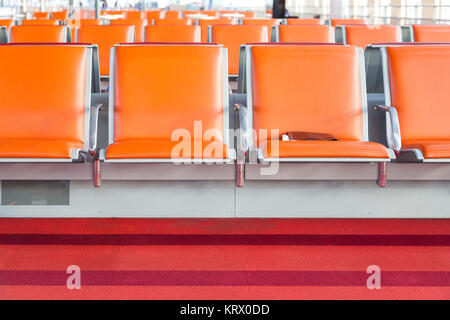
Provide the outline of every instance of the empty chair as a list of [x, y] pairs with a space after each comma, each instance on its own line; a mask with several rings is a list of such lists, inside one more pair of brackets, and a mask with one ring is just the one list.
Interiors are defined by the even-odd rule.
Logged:
[[366, 21], [363, 19], [331, 19], [331, 21], [330, 25], [334, 27], [335, 28], [340, 25], [362, 25], [366, 24]]
[[237, 76], [239, 71], [239, 66], [240, 46], [249, 43], [268, 42], [268, 32], [266, 26], [258, 25], [215, 25], [209, 26], [210, 30], [210, 37], [209, 42], [214, 43], [223, 44], [228, 50], [228, 71], [230, 76]]
[[[331, 45], [250, 45], [245, 48], [252, 68], [247, 68], [247, 105], [249, 117], [249, 127], [255, 129], [256, 136], [250, 139], [251, 149], [255, 150], [263, 163], [282, 162], [379, 162], [379, 184], [384, 187], [385, 179], [385, 168], [393, 153], [381, 144], [368, 141], [368, 129], [367, 104], [365, 92], [364, 71], [361, 67], [363, 54], [362, 49], [353, 46]], [[325, 79], [332, 81], [333, 85], [326, 85]], [[311, 139], [304, 136], [316, 136]]]
[[245, 25], [263, 25], [267, 27], [268, 29], [268, 39], [271, 39], [272, 29], [274, 26], [279, 24], [279, 20], [277, 19], [249, 19], [245, 18], [247, 19], [243, 19], [242, 22]]
[[34, 19], [30, 20], [24, 20], [22, 21], [22, 25], [59, 25], [61, 24], [60, 20], [56, 19]]
[[287, 18], [289, 19], [285, 19], [286, 24], [291, 25], [292, 23], [292, 25], [315, 24], [321, 24], [321, 20], [319, 19], [303, 19], [291, 18]]
[[161, 17], [161, 11], [159, 10], [155, 10], [151, 11], [147, 11], [146, 13], [146, 17], [148, 21], [149, 24], [152, 24], [153, 20], [160, 19]]
[[34, 18], [39, 19], [49, 19], [50, 17], [50, 13], [48, 12], [34, 12], [33, 15]]
[[8, 31], [14, 24], [15, 26], [15, 21], [12, 19], [0, 19], [0, 26], [4, 26]]
[[81, 153], [87, 154], [91, 148], [95, 148], [94, 144], [89, 145], [89, 120], [91, 116], [94, 121], [95, 113], [91, 114], [90, 97], [92, 48], [88, 46], [58, 45], [0, 45], [0, 97], [0, 162], [67, 162], [83, 160]]
[[68, 12], [66, 11], [54, 11], [56, 12], [52, 12], [52, 19], [56, 19], [62, 21], [66, 21], [68, 18]]
[[212, 25], [230, 25], [235, 24], [235, 20], [234, 19], [224, 18], [220, 18], [216, 19], [201, 19], [197, 22], [201, 28], [201, 42], [205, 42], [204, 43], [208, 42], [208, 34], [209, 26]]
[[154, 25], [152, 26], [147, 26], [145, 29], [145, 41], [148, 42], [201, 42], [200, 30], [200, 26], [186, 25]]
[[274, 26], [272, 34], [272, 42], [299, 42], [332, 43], [335, 41], [334, 29], [332, 27], [324, 25], [281, 25], [277, 26]]
[[109, 76], [110, 58], [110, 49], [116, 44], [130, 42], [134, 42], [134, 26], [112, 25], [104, 25], [94, 26], [88, 25], [80, 28], [77, 32], [76, 41], [83, 43], [90, 43], [98, 45], [100, 66], [100, 74], [103, 78]]
[[68, 28], [65, 26], [43, 25], [30, 25], [26, 26], [15, 26], [11, 27], [11, 31], [10, 42], [13, 43], [61, 43], [68, 42], [69, 36]]
[[113, 25], [125, 25], [134, 26], [135, 30], [135, 41], [139, 42], [143, 42], [144, 40], [144, 29], [147, 24], [147, 21], [142, 19], [113, 19], [115, 20], [111, 20], [110, 24]]
[[109, 104], [109, 145], [105, 151], [100, 151], [100, 159], [109, 162], [141, 162], [146, 163], [199, 162], [231, 162], [234, 154], [229, 148], [229, 138], [225, 131], [228, 126], [228, 104], [226, 58], [225, 49], [217, 45], [135, 45], [116, 45], [113, 50], [114, 61]]
[[404, 41], [413, 42], [450, 42], [450, 26], [446, 25], [414, 25], [408, 26], [403, 28], [405, 33], [404, 37]]
[[185, 19], [154, 19], [153, 22], [154, 25], [192, 25], [192, 20], [188, 18], [183, 18]]
[[127, 11], [126, 14], [126, 19], [134, 19], [141, 20], [146, 18], [146, 13], [143, 11]]
[[182, 18], [181, 16], [181, 12], [177, 10], [168, 10], [164, 12], [164, 19], [178, 19]]
[[378, 26], [370, 25], [359, 26], [355, 25], [348, 26], [338, 26], [336, 30], [336, 41], [340, 43], [358, 46], [364, 48], [369, 44], [387, 42], [402, 42], [402, 36], [400, 27], [396, 26], [386, 25], [376, 25]]
[[400, 153], [400, 159], [428, 162], [450, 162], [450, 128], [449, 124], [450, 112], [448, 105], [450, 94], [448, 87], [450, 80], [450, 45], [438, 45], [388, 46], [381, 49], [384, 56], [383, 67], [385, 79], [385, 106], [379, 108], [387, 113], [387, 130], [388, 144]]

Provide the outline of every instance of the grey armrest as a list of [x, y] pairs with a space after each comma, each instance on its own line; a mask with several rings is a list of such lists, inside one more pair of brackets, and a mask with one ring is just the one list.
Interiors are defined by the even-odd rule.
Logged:
[[390, 121], [389, 122], [389, 127], [387, 122], [387, 129], [386, 127], [387, 133], [388, 141], [391, 145], [389, 146], [397, 153], [399, 153], [401, 149], [401, 139], [400, 126], [398, 116], [397, 109], [393, 106], [376, 105], [375, 108], [376, 111], [382, 111], [386, 112], [389, 116]]
[[89, 151], [92, 155], [96, 152], [97, 146], [97, 138], [98, 126], [99, 112], [101, 109], [103, 105], [102, 104], [98, 104], [96, 105], [91, 107], [90, 112], [90, 116], [89, 137]]
[[240, 153], [244, 155], [248, 152], [249, 147], [248, 138], [248, 117], [247, 108], [241, 104], [235, 104], [235, 110], [237, 110], [239, 115], [239, 119], [238, 150], [238, 154]]

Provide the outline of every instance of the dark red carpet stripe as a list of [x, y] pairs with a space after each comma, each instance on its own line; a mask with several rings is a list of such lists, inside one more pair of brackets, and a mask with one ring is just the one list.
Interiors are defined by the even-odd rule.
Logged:
[[238, 234], [232, 235], [220, 234], [118, 234], [0, 234], [0, 245], [281, 245], [285, 246], [298, 245], [347, 246], [450, 246], [450, 235], [369, 235], [345, 235], [335, 234], [331, 235], [309, 234]]
[[[139, 271], [119, 270], [117, 271], [81, 271], [81, 286], [88, 286], [361, 286], [365, 286], [369, 274], [359, 271]], [[410, 272], [400, 271], [383, 271], [381, 275], [381, 286], [410, 287], [450, 287], [450, 272], [441, 272], [419, 271]], [[64, 271], [46, 270], [0, 270], [0, 286], [18, 286], [22, 285], [41, 286], [65, 286], [68, 276]]]

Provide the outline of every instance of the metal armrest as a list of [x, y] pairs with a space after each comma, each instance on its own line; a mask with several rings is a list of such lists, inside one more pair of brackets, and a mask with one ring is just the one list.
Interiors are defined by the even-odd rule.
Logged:
[[103, 104], [98, 104], [96, 105], [91, 107], [90, 112], [90, 117], [89, 138], [89, 151], [92, 155], [95, 154], [97, 147], [97, 140], [98, 126], [99, 112], [102, 108]]
[[235, 104], [235, 110], [237, 110], [239, 114], [239, 133], [237, 139], [238, 137], [238, 150], [242, 155], [246, 155], [248, 151], [249, 147], [248, 138], [248, 117], [247, 108], [241, 104]]
[[376, 111], [383, 111], [388, 113], [390, 121], [389, 123], [389, 127], [386, 128], [387, 132], [387, 136], [391, 138], [387, 140], [391, 145], [390, 147], [397, 153], [399, 153], [401, 149], [401, 139], [400, 126], [398, 116], [397, 109], [393, 106], [376, 105], [375, 108]]

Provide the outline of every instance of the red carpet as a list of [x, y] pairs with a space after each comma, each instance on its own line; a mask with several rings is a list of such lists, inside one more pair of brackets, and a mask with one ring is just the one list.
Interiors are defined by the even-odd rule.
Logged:
[[[0, 219], [0, 299], [7, 299], [408, 299], [450, 299], [450, 219], [434, 220], [294, 219]], [[81, 290], [66, 288], [67, 277], [66, 268], [75, 264], [81, 268]], [[368, 289], [366, 284], [368, 276], [367, 267], [371, 265], [379, 266], [381, 271], [381, 289]]]

